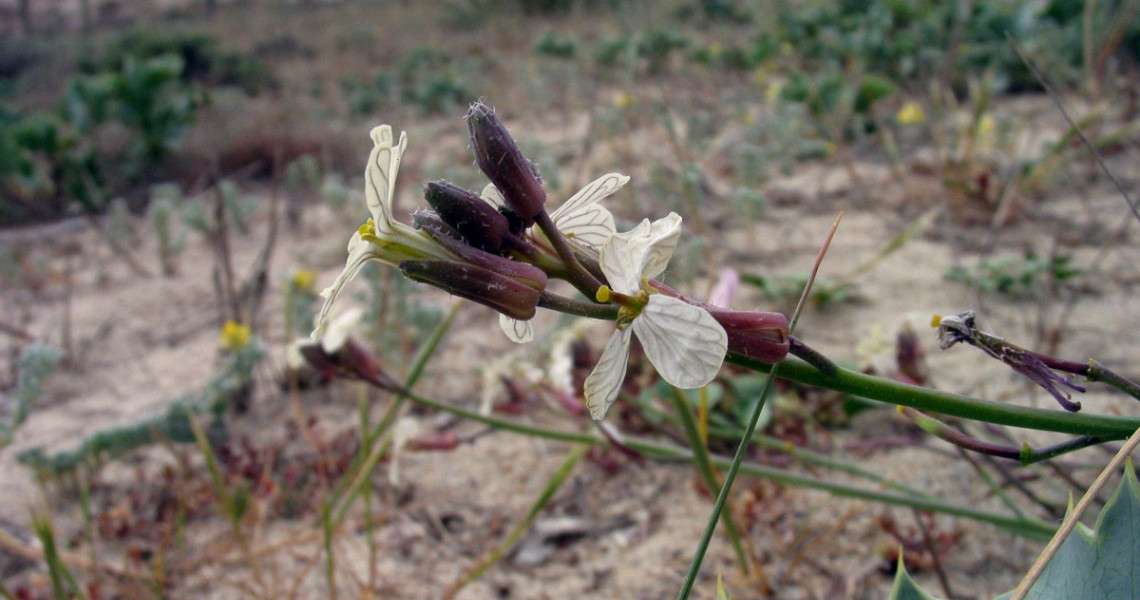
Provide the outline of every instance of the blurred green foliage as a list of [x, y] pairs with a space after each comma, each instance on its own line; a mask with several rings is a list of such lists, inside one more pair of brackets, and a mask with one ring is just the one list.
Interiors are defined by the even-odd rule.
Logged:
[[7, 224], [57, 218], [77, 209], [90, 214], [103, 213], [109, 200], [137, 183], [144, 183], [150, 171], [173, 154], [199, 108], [209, 101], [205, 85], [235, 85], [251, 93], [273, 87], [275, 80], [267, 65], [251, 57], [219, 51], [214, 39], [208, 35], [169, 29], [132, 32], [118, 36], [100, 50], [83, 55], [79, 61], [79, 74], [66, 81], [51, 110], [24, 110], [12, 104], [0, 104], [0, 220]]
[[1047, 287], [1079, 275], [1083, 269], [1072, 264], [1072, 257], [1067, 255], [1058, 255], [1047, 257], [1040, 257], [1028, 250], [1023, 257], [1007, 256], [988, 257], [984, 259], [973, 269], [960, 265], [951, 266], [943, 275], [946, 280], [965, 284], [975, 288], [982, 292], [994, 292], [1014, 298], [1027, 298], [1037, 294]]

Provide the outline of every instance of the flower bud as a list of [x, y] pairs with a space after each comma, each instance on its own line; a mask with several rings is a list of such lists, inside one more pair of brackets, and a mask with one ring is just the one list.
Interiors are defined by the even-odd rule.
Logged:
[[509, 223], [506, 217], [487, 202], [471, 192], [445, 181], [434, 181], [427, 184], [425, 188], [425, 198], [443, 221], [457, 231], [468, 243], [477, 248], [491, 252], [497, 252], [502, 244], [502, 238], [509, 228]]
[[[454, 295], [488, 306], [509, 317], [521, 320], [528, 320], [534, 317], [537, 305], [543, 289], [535, 285], [539, 282], [516, 279], [492, 270], [475, 265], [443, 260], [405, 260], [399, 266], [404, 275], [414, 280], [436, 286]], [[543, 287], [545, 283], [545, 274], [541, 274]]]
[[528, 226], [533, 224], [534, 217], [544, 209], [546, 193], [530, 162], [525, 158], [505, 127], [490, 108], [481, 102], [474, 102], [466, 115], [472, 146], [478, 166], [502, 194], [507, 205], [522, 217]]
[[531, 264], [518, 261], [472, 247], [462, 241], [449, 236], [445, 230], [441, 230], [425, 222], [424, 231], [442, 246], [456, 255], [462, 262], [503, 275], [530, 286], [540, 291], [544, 289], [548, 279], [544, 271]]
[[704, 306], [727, 333], [728, 350], [767, 363], [774, 363], [780, 361], [787, 355], [790, 346], [789, 335], [789, 322], [784, 314], [772, 312], [737, 311]]

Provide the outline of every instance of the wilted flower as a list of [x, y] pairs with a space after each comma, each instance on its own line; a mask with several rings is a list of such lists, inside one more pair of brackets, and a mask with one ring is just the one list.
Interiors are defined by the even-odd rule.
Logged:
[[704, 309], [657, 291], [648, 281], [663, 272], [675, 248], [680, 231], [681, 217], [673, 213], [653, 223], [645, 220], [631, 231], [611, 236], [600, 252], [600, 266], [612, 288], [602, 287], [598, 293], [598, 301], [613, 301], [621, 306], [616, 329], [604, 349], [594, 370], [585, 381], [586, 402], [593, 419], [602, 419], [617, 396], [626, 373], [632, 333], [636, 333], [648, 358], [665, 381], [679, 388], [699, 388], [710, 382], [718, 372], [727, 350], [727, 338], [724, 328]]
[[1000, 360], [1050, 393], [1064, 409], [1075, 412], [1081, 408], [1081, 403], [1072, 401], [1069, 393], [1062, 386], [1084, 393], [1086, 389], [1055, 373], [1043, 359], [1056, 360], [1024, 349], [1009, 343], [1001, 338], [977, 329], [973, 311], [967, 311], [958, 315], [945, 317], [936, 316], [932, 323], [937, 329], [940, 350], [944, 350], [958, 343], [964, 342], [979, 348], [992, 357]]

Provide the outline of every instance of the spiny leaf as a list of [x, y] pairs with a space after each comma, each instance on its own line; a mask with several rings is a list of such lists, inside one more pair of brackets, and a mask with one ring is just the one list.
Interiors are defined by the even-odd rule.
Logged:
[[[1027, 600], [1058, 600], [1076, 598], [1088, 600], [1109, 600], [1140, 597], [1140, 486], [1130, 459], [1120, 485], [1099, 516], [1094, 530], [1079, 524], [1061, 547], [1027, 595]], [[1011, 597], [1011, 592], [997, 598], [1001, 600]]]
[[917, 585], [907, 572], [901, 553], [900, 553], [896, 575], [888, 600], [936, 600]]
[[[1140, 597], [1140, 484], [1137, 480], [1133, 464], [1129, 459], [1121, 483], [1098, 517], [1095, 530], [1080, 523], [1059, 549], [1027, 596], [1027, 600], [1111, 600]], [[900, 566], [889, 600], [932, 600], [932, 597], [919, 588]], [[994, 600], [1006, 600], [1012, 596], [1011, 591]]]

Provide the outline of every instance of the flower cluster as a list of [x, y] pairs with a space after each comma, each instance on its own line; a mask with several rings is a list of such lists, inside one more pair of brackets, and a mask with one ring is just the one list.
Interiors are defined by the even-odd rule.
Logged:
[[[674, 214], [618, 234], [612, 214], [599, 202], [623, 187], [630, 178], [615, 172], [601, 176], [549, 213], [546, 209], [547, 194], [533, 164], [527, 160], [493, 110], [481, 103], [474, 103], [466, 116], [476, 163], [491, 182], [478, 195], [443, 180], [426, 184], [424, 196], [431, 209], [415, 212], [411, 226], [395, 220], [392, 207], [395, 179], [407, 141], [402, 132], [396, 142], [391, 128], [384, 124], [372, 130], [373, 148], [365, 173], [367, 204], [372, 217], [349, 239], [347, 264], [331, 286], [322, 292], [325, 302], [317, 318], [313, 338], [319, 338], [326, 330], [331, 307], [343, 289], [369, 259], [395, 266], [408, 277], [497, 310], [504, 331], [512, 341], [525, 342], [535, 337], [530, 321], [540, 307], [578, 315], [616, 320], [616, 328], [585, 386], [585, 401], [593, 418], [601, 419], [619, 394], [626, 371], [632, 336], [636, 334], [649, 360], [668, 383], [683, 388], [703, 387], [715, 377], [728, 351], [771, 362], [780, 361], [789, 350], [788, 320], [778, 313], [740, 312], [691, 301], [655, 279], [664, 272], [680, 235], [681, 217]], [[568, 299], [546, 290], [550, 278], [568, 280], [587, 300]]]

